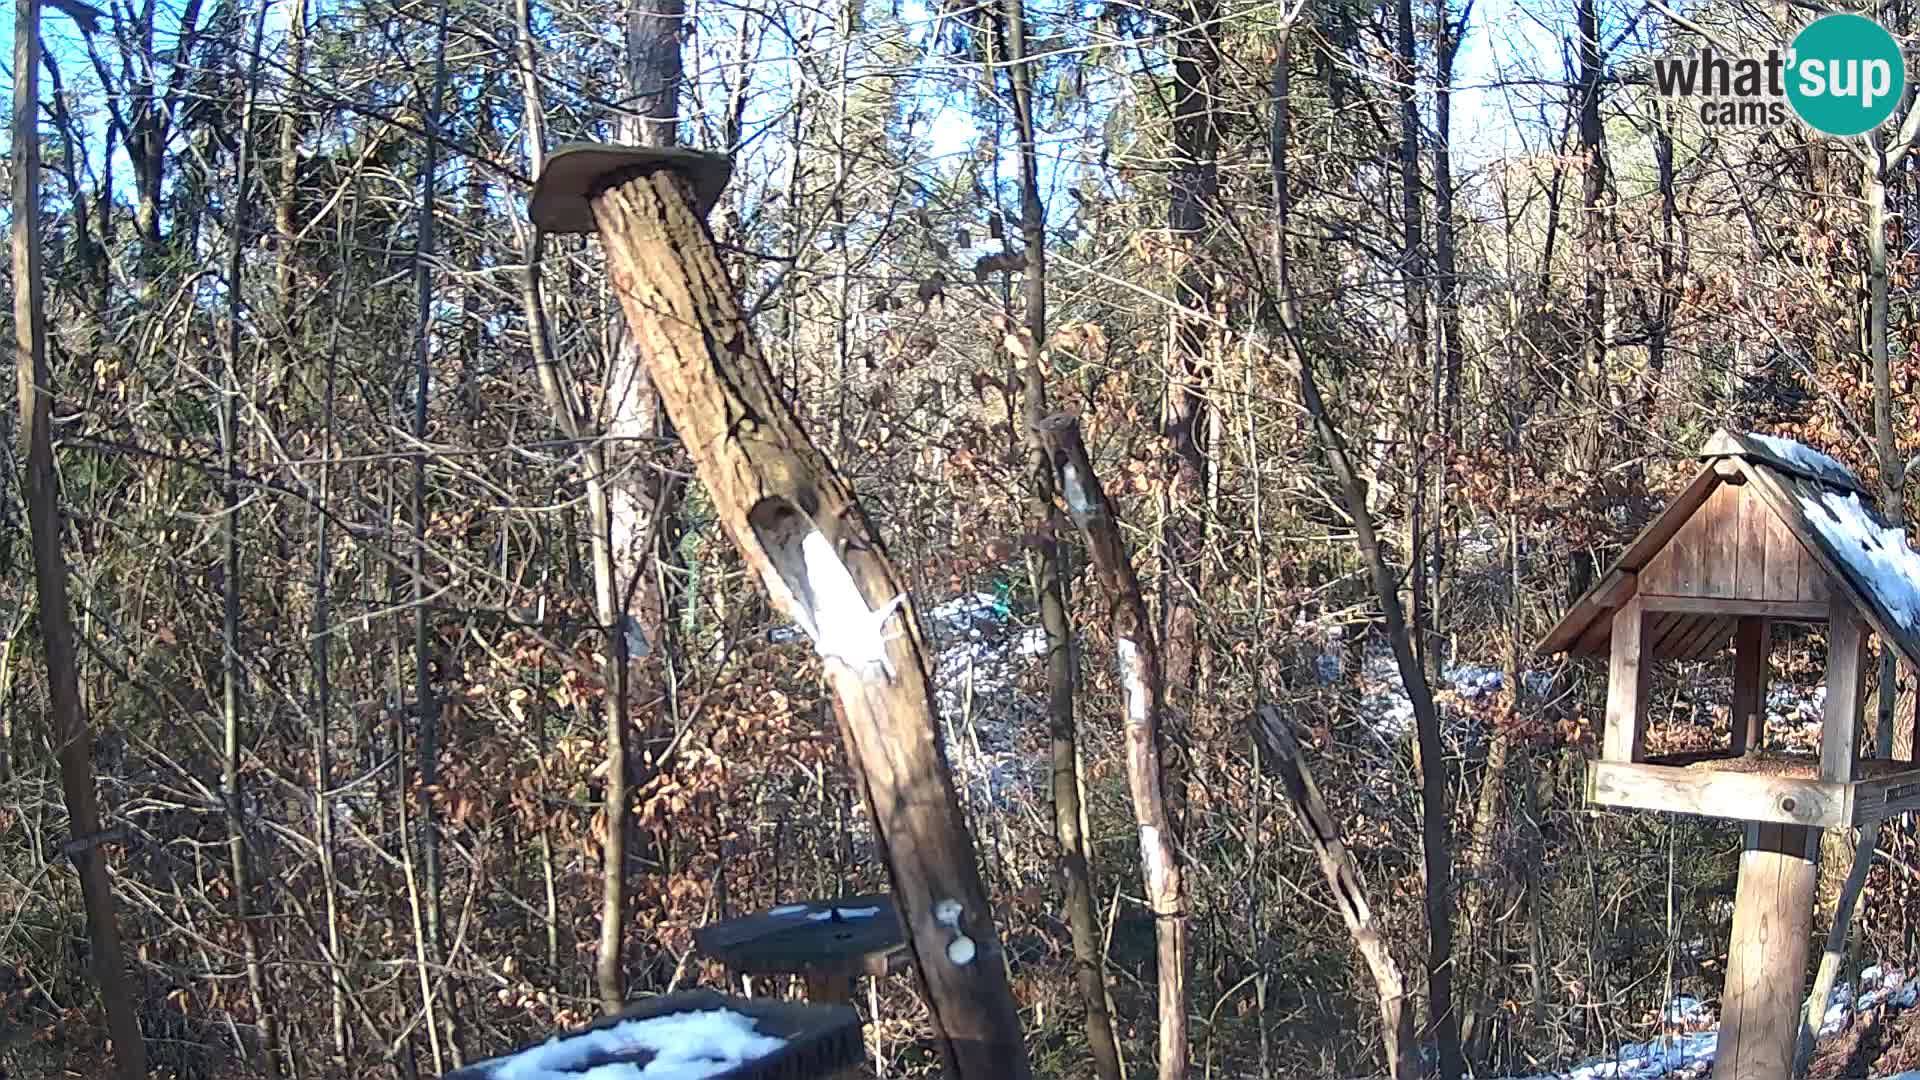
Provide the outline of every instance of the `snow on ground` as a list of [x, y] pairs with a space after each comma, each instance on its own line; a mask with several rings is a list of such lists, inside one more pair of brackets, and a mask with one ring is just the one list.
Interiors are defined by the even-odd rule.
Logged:
[[[671, 1014], [643, 1020], [623, 1021], [605, 1028], [556, 1037], [534, 1047], [478, 1064], [491, 1080], [703, 1080], [778, 1051], [787, 1044], [784, 1038], [756, 1033], [757, 1020], [725, 1008]], [[633, 1060], [645, 1054], [644, 1063]]]
[[[1510, 1080], [1688, 1080], [1709, 1075], [1717, 1048], [1718, 1027], [1704, 1028], [1713, 1021], [1713, 1012], [1693, 996], [1679, 996], [1662, 1011], [1665, 1024], [1680, 1031], [1643, 1043], [1625, 1043], [1612, 1055], [1590, 1059], [1561, 1071]], [[1908, 978], [1903, 971], [1872, 966], [1861, 972], [1861, 985], [1867, 989], [1856, 996], [1849, 984], [1836, 985], [1818, 1037], [1825, 1039], [1842, 1033], [1850, 1016], [1887, 1004], [1902, 1010], [1920, 1004], [1920, 978]], [[1920, 1073], [1905, 1073], [1885, 1080], [1920, 1080]]]

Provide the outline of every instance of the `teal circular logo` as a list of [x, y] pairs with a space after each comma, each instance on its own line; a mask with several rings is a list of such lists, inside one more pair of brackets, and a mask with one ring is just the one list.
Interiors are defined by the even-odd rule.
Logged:
[[1905, 63], [1898, 44], [1887, 30], [1867, 17], [1851, 14], [1832, 14], [1816, 19], [1797, 34], [1788, 53], [1787, 95], [1794, 110], [1806, 124], [1823, 133], [1842, 137], [1862, 135], [1885, 122], [1902, 100], [1906, 80]]

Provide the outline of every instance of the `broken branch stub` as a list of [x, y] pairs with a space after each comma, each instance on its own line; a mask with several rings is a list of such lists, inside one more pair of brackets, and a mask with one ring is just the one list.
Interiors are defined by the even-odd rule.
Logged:
[[[714, 166], [689, 179], [690, 157], [624, 147], [592, 159], [612, 175], [542, 174], [532, 199], [555, 224], [578, 223], [578, 203], [585, 202], [605, 247], [609, 276], [653, 381], [731, 540], [781, 611], [805, 630], [826, 662], [849, 754], [871, 810], [921, 987], [951, 1074], [1025, 1080], [1032, 1074], [972, 841], [948, 771], [922, 648], [905, 592], [850, 487], [801, 428], [752, 336], [703, 219], [712, 197], [696, 185]], [[944, 916], [958, 909], [957, 927], [936, 919], [936, 904]], [[953, 947], [962, 936], [973, 948]]]
[[1136, 574], [1105, 492], [1093, 470], [1075, 415], [1058, 413], [1035, 424], [1041, 443], [1059, 476], [1062, 497], [1089, 550], [1089, 559], [1108, 597], [1118, 674], [1124, 693], [1124, 725], [1129, 785], [1137, 820], [1142, 871], [1148, 899], [1155, 916], [1157, 950], [1161, 1079], [1172, 1080], [1184, 1075], [1187, 1050], [1185, 971], [1185, 916], [1180, 867], [1177, 862], [1166, 799], [1162, 738], [1164, 690], [1159, 648]]

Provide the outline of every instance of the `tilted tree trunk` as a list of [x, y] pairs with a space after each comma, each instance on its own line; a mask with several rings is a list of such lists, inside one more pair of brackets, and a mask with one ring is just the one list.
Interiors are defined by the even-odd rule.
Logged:
[[1159, 1080], [1180, 1080], [1187, 1074], [1188, 1054], [1186, 963], [1186, 912], [1181, 870], [1175, 853], [1166, 788], [1162, 728], [1165, 706], [1159, 647], [1132, 563], [1119, 530], [1119, 522], [1093, 469], [1073, 415], [1053, 415], [1038, 426], [1054, 468], [1066, 506], [1088, 547], [1091, 563], [1107, 594], [1119, 681], [1123, 691], [1128, 782], [1135, 809], [1146, 897], [1155, 917], [1159, 1034]]
[[69, 603], [67, 567], [61, 549], [62, 517], [52, 443], [52, 385], [47, 350], [42, 259], [40, 106], [38, 96], [41, 53], [39, 0], [16, 0], [13, 58], [11, 236], [14, 300], [19, 443], [25, 464], [24, 495], [30, 531], [40, 632], [47, 657], [49, 741], [55, 748], [68, 818], [69, 839], [63, 847], [79, 875], [93, 972], [101, 990], [118, 1080], [147, 1080], [147, 1058], [120, 938], [113, 889], [101, 847], [104, 841], [95, 790], [91, 732], [81, 704], [75, 635]]
[[601, 179], [589, 204], [607, 253], [609, 272], [638, 347], [724, 528], [781, 613], [808, 632], [822, 656], [841, 709], [844, 738], [878, 835], [908, 944], [946, 1066], [954, 1075], [1026, 1080], [1031, 1074], [991, 908], [977, 869], [973, 842], [948, 770], [922, 644], [900, 581], [851, 488], [800, 427], [744, 318], [686, 178], [640, 165]]
[[1023, 390], [1030, 477], [1027, 517], [1040, 536], [1028, 559], [1047, 640], [1048, 708], [1054, 824], [1064, 885], [1064, 902], [1074, 948], [1076, 981], [1086, 1016], [1085, 1027], [1095, 1075], [1102, 1080], [1120, 1080], [1119, 1053], [1107, 1007], [1104, 946], [1094, 906], [1090, 847], [1082, 830], [1083, 796], [1080, 785], [1074, 695], [1075, 671], [1072, 630], [1068, 617], [1064, 554], [1058, 536], [1065, 523], [1055, 504], [1054, 471], [1037, 427], [1048, 411], [1045, 364], [1047, 335], [1045, 218], [1040, 199], [1032, 78], [1028, 61], [1024, 0], [1004, 0], [1013, 106], [1019, 137], [1022, 230], [1025, 247], [1024, 305]]
[[1410, 1080], [1421, 1075], [1417, 1043], [1414, 1038], [1412, 1016], [1401, 973], [1367, 901], [1364, 882], [1344, 843], [1342, 830], [1323, 801], [1285, 718], [1271, 705], [1261, 705], [1256, 712], [1255, 733], [1294, 810], [1294, 816], [1314, 852], [1354, 944], [1374, 979], [1382, 1016], [1382, 1034], [1393, 1080]]
[[[1420, 769], [1426, 913], [1429, 925], [1427, 975], [1430, 1014], [1426, 1034], [1437, 1042], [1442, 1077], [1455, 1080], [1465, 1074], [1458, 1020], [1452, 1002], [1453, 888], [1449, 809], [1438, 714], [1424, 670], [1416, 658], [1400, 602], [1396, 576], [1386, 562], [1367, 507], [1365, 491], [1344, 440], [1321, 397], [1311, 354], [1306, 349], [1291, 288], [1289, 247], [1285, 235], [1292, 205], [1287, 180], [1290, 149], [1290, 100], [1284, 66], [1275, 75], [1271, 145], [1275, 221], [1279, 237], [1274, 256], [1279, 310], [1285, 339], [1299, 366], [1301, 397], [1332, 466], [1385, 621], [1396, 664], [1414, 710]], [[1283, 54], [1290, 35], [1281, 35]]]
[[1425, 871], [1425, 905], [1428, 924], [1427, 976], [1429, 1008], [1426, 1036], [1436, 1040], [1442, 1078], [1458, 1080], [1466, 1070], [1460, 1044], [1459, 1019], [1452, 1002], [1453, 894], [1449, 804], [1438, 713], [1426, 675], [1416, 657], [1397, 592], [1397, 577], [1385, 560], [1365, 504], [1364, 491], [1345, 444], [1320, 395], [1312, 361], [1304, 350], [1299, 350], [1302, 396], [1332, 463], [1364, 559], [1369, 566], [1376, 602], [1381, 606], [1396, 665], [1414, 710], [1422, 802], [1423, 863]]

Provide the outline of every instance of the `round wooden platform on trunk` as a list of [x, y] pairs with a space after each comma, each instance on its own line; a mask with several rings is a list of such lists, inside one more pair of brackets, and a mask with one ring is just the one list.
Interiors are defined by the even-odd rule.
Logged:
[[873, 894], [827, 901], [797, 902], [695, 929], [694, 940], [701, 952], [724, 963], [732, 973], [746, 975], [791, 975], [806, 978], [809, 1001], [844, 1002], [851, 999], [852, 978], [862, 975], [880, 977], [906, 970], [912, 961], [891, 895]]

